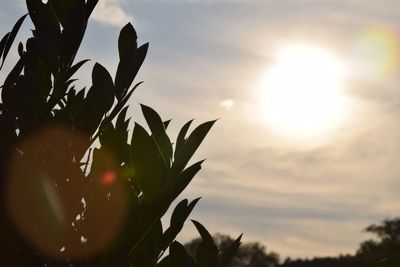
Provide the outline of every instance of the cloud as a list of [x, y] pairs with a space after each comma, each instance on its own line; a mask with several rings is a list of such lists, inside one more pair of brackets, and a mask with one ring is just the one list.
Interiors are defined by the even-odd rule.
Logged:
[[226, 99], [220, 102], [220, 106], [228, 110], [232, 108], [234, 104], [234, 101], [231, 99]]
[[121, 26], [132, 20], [132, 17], [124, 11], [123, 6], [125, 2], [124, 0], [103, 0], [98, 3], [92, 16], [93, 19], [98, 22], [114, 26]]

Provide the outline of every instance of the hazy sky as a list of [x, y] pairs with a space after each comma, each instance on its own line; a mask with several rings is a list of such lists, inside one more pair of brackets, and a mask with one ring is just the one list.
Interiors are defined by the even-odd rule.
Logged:
[[[120, 27], [131, 20], [139, 35], [139, 43], [150, 42], [149, 54], [139, 76], [145, 82], [135, 94], [131, 107], [132, 116], [141, 122], [138, 103], [148, 104], [156, 109], [165, 119], [173, 118], [171, 136], [187, 120], [194, 118], [197, 123], [212, 119], [220, 118], [196, 157], [207, 159], [203, 169], [186, 191], [185, 197], [203, 197], [191, 217], [204, 223], [211, 232], [219, 232], [236, 236], [243, 232], [245, 241], [261, 241], [270, 249], [284, 256], [298, 257], [331, 255], [354, 252], [361, 241], [370, 237], [361, 231], [368, 225], [400, 214], [400, 128], [399, 123], [400, 101], [400, 1], [395, 0], [137, 0], [101, 0], [89, 26], [79, 58], [90, 58], [101, 63], [114, 72], [117, 64], [117, 39]], [[264, 108], [260, 96], [265, 89], [263, 82], [266, 74], [274, 68], [278, 49], [294, 44], [302, 44], [324, 49], [345, 63], [346, 73], [343, 78], [343, 92], [348, 102], [344, 120], [327, 133], [298, 140], [280, 136], [265, 120]], [[17, 18], [25, 12], [23, 1], [1, 0], [0, 19], [0, 30], [4, 33], [10, 29]], [[194, 227], [188, 223], [180, 237], [184, 242], [194, 236]], [[80, 72], [89, 84], [91, 64]], [[21, 36], [29, 34], [27, 22]]]

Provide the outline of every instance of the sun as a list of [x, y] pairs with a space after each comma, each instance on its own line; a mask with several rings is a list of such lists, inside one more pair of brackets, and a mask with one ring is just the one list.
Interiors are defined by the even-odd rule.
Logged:
[[316, 46], [300, 44], [282, 47], [276, 55], [275, 64], [267, 70], [263, 78], [260, 98], [263, 116], [269, 129], [280, 135], [294, 139], [308, 139], [319, 138], [338, 128], [348, 113], [347, 109], [346, 96], [344, 92], [344, 81], [345, 65], [338, 57], [328, 51]]

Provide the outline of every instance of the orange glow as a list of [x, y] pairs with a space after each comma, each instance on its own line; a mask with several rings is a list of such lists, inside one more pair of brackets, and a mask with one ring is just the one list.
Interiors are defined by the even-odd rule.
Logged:
[[115, 171], [111, 170], [110, 170], [103, 173], [100, 179], [100, 183], [104, 186], [109, 186], [113, 184], [116, 180], [117, 176]]

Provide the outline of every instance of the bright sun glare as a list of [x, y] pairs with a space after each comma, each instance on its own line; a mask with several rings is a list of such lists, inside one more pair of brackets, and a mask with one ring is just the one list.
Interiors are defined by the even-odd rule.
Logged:
[[328, 51], [315, 46], [305, 45], [292, 45], [284, 47], [277, 53], [277, 57], [274, 65], [268, 69], [264, 77], [262, 88], [261, 104], [268, 127], [277, 134], [294, 139], [302, 139], [318, 138], [322, 137], [340, 125], [346, 115], [346, 98], [344, 92], [344, 65], [339, 58], [335, 56]]

